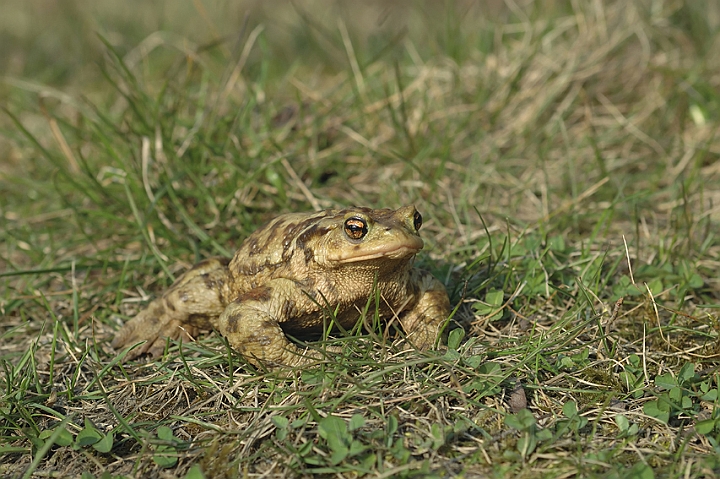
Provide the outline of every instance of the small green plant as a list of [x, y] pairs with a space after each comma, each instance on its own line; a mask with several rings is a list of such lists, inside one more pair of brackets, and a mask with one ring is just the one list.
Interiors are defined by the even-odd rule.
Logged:
[[634, 284], [628, 275], [623, 275], [614, 283], [612, 299], [615, 300], [621, 297], [635, 297], [647, 294], [648, 288], [654, 297], [669, 287], [669, 293], [672, 298], [681, 300], [690, 291], [698, 290], [703, 287], [704, 281], [690, 261], [682, 260], [675, 264], [665, 263], [661, 265], [642, 265], [635, 271]]
[[169, 468], [175, 466], [178, 460], [178, 446], [181, 440], [174, 436], [172, 429], [166, 426], [159, 426], [156, 432], [158, 443], [155, 447], [153, 454], [153, 461], [159, 466], [163, 468]]
[[653, 470], [647, 463], [639, 462], [635, 464], [627, 471], [623, 477], [629, 479], [654, 479], [655, 475]]
[[629, 355], [622, 371], [619, 372], [618, 378], [622, 385], [631, 396], [635, 398], [639, 398], [643, 396], [645, 392], [644, 387], [644, 374], [640, 357], [636, 354]]
[[618, 428], [620, 433], [620, 437], [625, 438], [636, 436], [639, 430], [639, 426], [635, 423], [631, 424], [625, 415], [618, 414], [614, 418], [616, 424]]
[[83, 479], [124, 479], [130, 476], [120, 475], [114, 475], [107, 471], [106, 471], [101, 474], [97, 476], [89, 472], [83, 472], [80, 477]]
[[[106, 455], [113, 449], [115, 432], [111, 430], [105, 434], [101, 433], [87, 417], [84, 422], [84, 426], [74, 437], [67, 429], [63, 423], [51, 429], [44, 430], [38, 435], [38, 439], [34, 441], [37, 448], [42, 447], [48, 439], [54, 436], [53, 443], [57, 446], [71, 446], [75, 450], [91, 448]], [[173, 467], [177, 463], [179, 446], [181, 442], [173, 433], [171, 428], [164, 426], [159, 426], [154, 436], [150, 436], [153, 452], [153, 461], [159, 466], [163, 468]]]
[[114, 436], [113, 430], [106, 434], [102, 434], [86, 417], [84, 427], [77, 435], [73, 447], [77, 449], [89, 446], [102, 453], [107, 453], [112, 449]]
[[566, 355], [561, 353], [558, 356], [558, 364], [561, 369], [568, 370], [574, 370], [586, 367], [589, 363], [588, 359], [590, 354], [589, 348], [582, 348], [579, 352], [570, 355]]
[[522, 459], [527, 459], [530, 454], [534, 452], [539, 443], [551, 440], [553, 436], [551, 431], [547, 429], [542, 429], [538, 427], [535, 417], [528, 409], [521, 409], [518, 413], [506, 416], [504, 422], [508, 426], [519, 431], [520, 435], [516, 447], [517, 451]]
[[500, 319], [503, 315], [502, 307], [504, 300], [504, 294], [502, 290], [491, 289], [486, 292], [484, 302], [476, 302], [473, 307], [477, 314], [487, 316], [489, 321]]
[[566, 401], [562, 409], [565, 418], [561, 419], [556, 422], [556, 436], [558, 437], [568, 432], [578, 433], [582, 429], [588, 424], [588, 419], [580, 415], [577, 406], [576, 401]]
[[[718, 386], [713, 384], [711, 379], [703, 380], [695, 373], [695, 363], [687, 362], [681, 368], [677, 376], [669, 373], [657, 375], [654, 380], [655, 385], [660, 391], [656, 399], [646, 402], [643, 407], [644, 413], [667, 425], [672, 418], [694, 418], [700, 410], [701, 406], [700, 401], [706, 401], [716, 403], [718, 398]], [[700, 422], [700, 431], [711, 432], [716, 426], [716, 419], [711, 419]], [[717, 408], [713, 408], [713, 417], [715, 417]]]
[[73, 438], [72, 434], [71, 434], [64, 425], [62, 426], [56, 426], [55, 428], [42, 430], [38, 437], [41, 440], [37, 442], [37, 445], [41, 446], [57, 431], [59, 431], [53, 443], [58, 446], [68, 446], [73, 444]]
[[199, 465], [195, 464], [188, 471], [184, 477], [184, 479], [205, 479], [205, 476], [202, 471]]
[[469, 363], [473, 365], [476, 373], [475, 377], [463, 386], [463, 391], [467, 393], [481, 393], [481, 396], [496, 394], [502, 390], [501, 383], [506, 379], [506, 375], [503, 371], [502, 366], [498, 363], [490, 361], [483, 362], [475, 365], [475, 361], [470, 356]]
[[318, 433], [321, 438], [324, 439], [331, 453], [329, 459], [330, 464], [334, 465], [338, 464], [346, 459], [360, 455], [367, 450], [367, 446], [353, 437], [353, 432], [362, 427], [365, 421], [361, 415], [354, 414], [348, 422], [339, 417], [332, 415], [327, 416], [320, 421], [318, 425]]
[[633, 284], [631, 278], [624, 274], [613, 286], [613, 294], [611, 297], [612, 300], [616, 300], [622, 297], [637, 297], [646, 294], [648, 288], [653, 295], [657, 295], [661, 293], [664, 287], [662, 279], [658, 277], [654, 278], [647, 283], [647, 289], [644, 283], [637, 283]]
[[54, 438], [54, 444], [58, 446], [71, 446], [76, 450], [91, 447], [101, 453], [108, 453], [112, 449], [114, 442], [114, 431], [110, 431], [106, 434], [101, 433], [92, 423], [87, 417], [84, 421], [84, 427], [76, 434], [74, 438], [64, 425], [59, 425], [54, 428], [44, 430], [39, 434], [40, 444], [50, 438], [55, 432], [59, 430], [59, 434]]

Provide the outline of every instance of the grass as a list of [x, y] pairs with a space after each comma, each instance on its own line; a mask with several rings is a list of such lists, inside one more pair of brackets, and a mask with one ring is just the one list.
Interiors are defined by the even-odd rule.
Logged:
[[[715, 2], [526, 2], [369, 4], [359, 7], [345, 2], [250, 5], [137, 3], [128, 9], [78, 1], [50, 7], [39, 2], [10, 2], [4, 9], [1, 101], [0, 290], [0, 474], [9, 477], [232, 477], [285, 476], [472, 477], [714, 477], [720, 469], [719, 343], [720, 273], [720, 81], [717, 75], [720, 9]], [[314, 367], [277, 374], [254, 370], [215, 333], [192, 343], [172, 344], [157, 362], [125, 361], [108, 344], [117, 329], [188, 266], [210, 255], [229, 255], [257, 225], [279, 213], [353, 204], [393, 208], [412, 203], [424, 214], [426, 249], [417, 260], [446, 284], [455, 310], [447, 348], [425, 353], [409, 351], [378, 328], [328, 339], [345, 350]]]

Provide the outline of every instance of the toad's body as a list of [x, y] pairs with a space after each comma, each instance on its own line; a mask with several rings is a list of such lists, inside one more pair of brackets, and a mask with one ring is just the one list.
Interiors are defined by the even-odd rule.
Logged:
[[253, 363], [271, 367], [300, 364], [310, 356], [289, 341], [286, 336], [299, 337], [322, 331], [332, 313], [339, 325], [347, 330], [353, 327], [375, 292], [379, 293], [380, 316], [387, 318], [398, 317], [411, 343], [420, 348], [432, 347], [449, 313], [449, 300], [444, 286], [428, 273], [412, 268], [414, 256], [424, 246], [418, 232], [423, 219], [412, 205], [397, 210], [358, 208], [281, 215], [250, 235], [231, 259], [213, 258], [199, 263], [182, 275], [168, 290], [124, 326], [113, 342], [113, 347], [122, 347], [146, 340], [132, 355], [162, 353], [166, 338], [194, 337], [198, 329], [215, 328], [228, 339], [230, 345]]

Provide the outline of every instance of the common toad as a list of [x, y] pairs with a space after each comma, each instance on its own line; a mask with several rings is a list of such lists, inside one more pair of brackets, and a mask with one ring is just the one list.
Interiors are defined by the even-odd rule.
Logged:
[[421, 349], [432, 347], [447, 320], [450, 308], [448, 296], [443, 284], [427, 272], [412, 267], [414, 256], [424, 245], [418, 233], [423, 218], [413, 205], [396, 210], [355, 207], [346, 209], [281, 215], [251, 234], [242, 244], [232, 259], [216, 257], [202, 261], [180, 276], [169, 289], [125, 325], [111, 344], [116, 348], [147, 341], [129, 353], [131, 358], [146, 353], [156, 356], [164, 351], [166, 337], [193, 339], [200, 329], [215, 329], [227, 338], [230, 345], [252, 363], [271, 367], [298, 365], [318, 356], [290, 341], [287, 336], [296, 338], [321, 333], [331, 317], [340, 328], [351, 329], [369, 305], [374, 309], [377, 296], [380, 316], [387, 319], [397, 317], [411, 343]]

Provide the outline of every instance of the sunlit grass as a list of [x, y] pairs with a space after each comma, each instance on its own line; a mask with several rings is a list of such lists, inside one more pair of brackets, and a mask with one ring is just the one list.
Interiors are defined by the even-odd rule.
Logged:
[[[0, 101], [3, 105], [0, 174], [0, 364], [0, 472], [11, 477], [67, 474], [194, 477], [357, 475], [440, 477], [460, 474], [497, 476], [708, 476], [718, 468], [718, 309], [720, 305], [720, 161], [720, 87], [717, 76], [720, 11], [713, 2], [671, 4], [635, 1], [514, 7], [454, 3], [401, 5], [277, 4], [249, 8], [197, 2], [176, 7], [138, 3], [133, 11], [80, 3], [7, 34]], [[401, 340], [376, 341], [381, 329], [328, 339], [345, 351], [312, 368], [273, 375], [246, 365], [216, 333], [168, 349], [156, 362], [125, 362], [108, 344], [116, 330], [190, 265], [205, 257], [231, 254], [257, 225], [279, 213], [355, 204], [390, 208], [413, 203], [423, 212], [426, 249], [416, 261], [446, 283], [455, 311], [447, 348], [427, 353], [406, 350]], [[8, 5], [8, 18], [35, 17], [39, 4]]]

